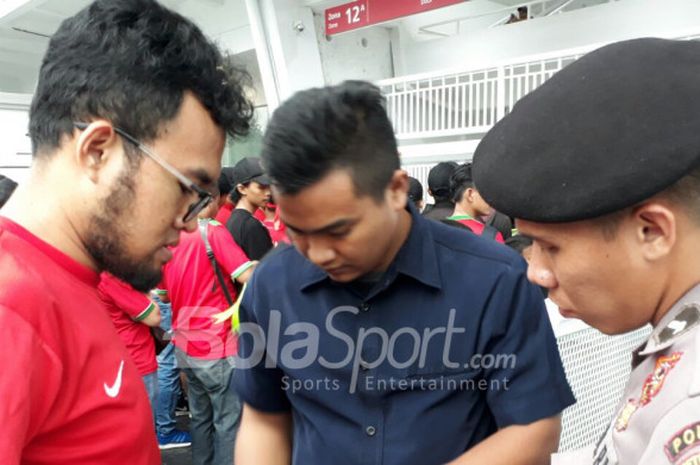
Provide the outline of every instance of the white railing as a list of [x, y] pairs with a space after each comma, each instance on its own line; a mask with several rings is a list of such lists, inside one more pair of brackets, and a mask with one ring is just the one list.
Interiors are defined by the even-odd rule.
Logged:
[[545, 55], [538, 58], [524, 59], [482, 69], [435, 73], [384, 80], [378, 83], [387, 100], [387, 109], [398, 139], [451, 136], [485, 133], [510, 110], [516, 101], [540, 85], [555, 73], [584, 54], [588, 49], [557, 56]]
[[[484, 134], [499, 120], [509, 112], [518, 100], [539, 86], [557, 72], [589, 51], [596, 49], [604, 44], [595, 44], [585, 47], [522, 58], [479, 69], [462, 69], [443, 71], [383, 80], [377, 83], [387, 99], [387, 109], [398, 139], [409, 139]], [[674, 38], [686, 40], [698, 40], [700, 35], [694, 34]]]

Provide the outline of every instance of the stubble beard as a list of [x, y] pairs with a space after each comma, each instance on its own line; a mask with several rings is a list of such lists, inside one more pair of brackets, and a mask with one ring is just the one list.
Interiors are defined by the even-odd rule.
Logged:
[[147, 292], [156, 287], [161, 280], [162, 270], [147, 259], [137, 260], [130, 257], [124, 240], [129, 234], [124, 227], [125, 212], [130, 210], [136, 200], [135, 179], [139, 164], [126, 160], [126, 165], [115, 183], [115, 187], [101, 205], [99, 211], [91, 216], [85, 240], [86, 248], [101, 270], [106, 271], [130, 285], [135, 289], [142, 292]]

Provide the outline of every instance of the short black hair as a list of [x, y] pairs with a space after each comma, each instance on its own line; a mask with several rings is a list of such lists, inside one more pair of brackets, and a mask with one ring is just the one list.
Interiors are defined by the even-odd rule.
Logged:
[[72, 133], [74, 121], [88, 121], [93, 118], [105, 118], [136, 138], [146, 142], [154, 140], [164, 124], [173, 119], [179, 111], [185, 91], [190, 91], [209, 112], [214, 122], [232, 137], [247, 134], [253, 112], [252, 104], [244, 97], [243, 84], [248, 80], [246, 73], [235, 68], [191, 21], [151, 0], [97, 0], [72, 17], [65, 19], [52, 37], [42, 63], [36, 91], [31, 105], [29, 129], [34, 156], [42, 156], [59, 146], [63, 135]]
[[222, 167], [220, 176], [218, 180], [218, 190], [221, 196], [228, 196], [235, 186], [233, 185], [232, 176], [233, 167]]
[[265, 168], [273, 183], [280, 192], [293, 195], [314, 184], [335, 169], [346, 169], [352, 177], [357, 196], [368, 195], [380, 202], [395, 170], [401, 168], [394, 132], [384, 107], [385, 100], [377, 86], [363, 81], [347, 81], [339, 85], [302, 91], [295, 94], [274, 112], [264, 137], [261, 157]]
[[466, 164], [459, 165], [452, 174], [450, 178], [450, 193], [452, 201], [456, 203], [460, 201], [467, 188], [474, 187], [474, 184], [472, 174], [472, 167], [471, 163], [464, 163]]
[[419, 180], [413, 177], [408, 177], [409, 185], [408, 198], [415, 204], [423, 200], [423, 187]]
[[0, 208], [4, 205], [10, 197], [16, 188], [17, 187], [17, 183], [11, 179], [0, 174]]
[[[241, 200], [242, 196], [242, 195], [238, 190], [238, 184], [233, 184], [232, 189], [229, 194], [229, 197], [232, 202], [232, 203], [236, 204]], [[242, 186], [247, 187], [250, 185], [250, 181], [245, 183], [240, 183]]]

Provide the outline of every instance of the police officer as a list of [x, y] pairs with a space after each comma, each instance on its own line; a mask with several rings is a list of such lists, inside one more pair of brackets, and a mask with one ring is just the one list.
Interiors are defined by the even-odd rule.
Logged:
[[547, 289], [563, 315], [578, 317], [607, 334], [620, 334], [652, 323], [653, 331], [647, 342], [633, 354], [633, 371], [620, 404], [607, 431], [595, 445], [567, 456], [556, 457], [553, 463], [647, 465], [700, 463], [700, 331], [700, 130], [700, 42], [640, 39], [608, 45], [574, 62], [525, 98], [485, 136], [474, 155], [474, 177], [479, 191], [492, 206], [515, 218], [519, 231], [535, 240], [527, 277]]

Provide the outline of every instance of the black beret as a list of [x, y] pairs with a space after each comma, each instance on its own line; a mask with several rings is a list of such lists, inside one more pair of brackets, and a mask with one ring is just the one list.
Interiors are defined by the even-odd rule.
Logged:
[[566, 222], [598, 217], [633, 205], [667, 188], [700, 164], [700, 42], [644, 38], [611, 44], [588, 54], [568, 66], [518, 102], [510, 113], [494, 126], [481, 141], [474, 154], [473, 171], [476, 187], [487, 202], [496, 209], [513, 217], [540, 222]]

